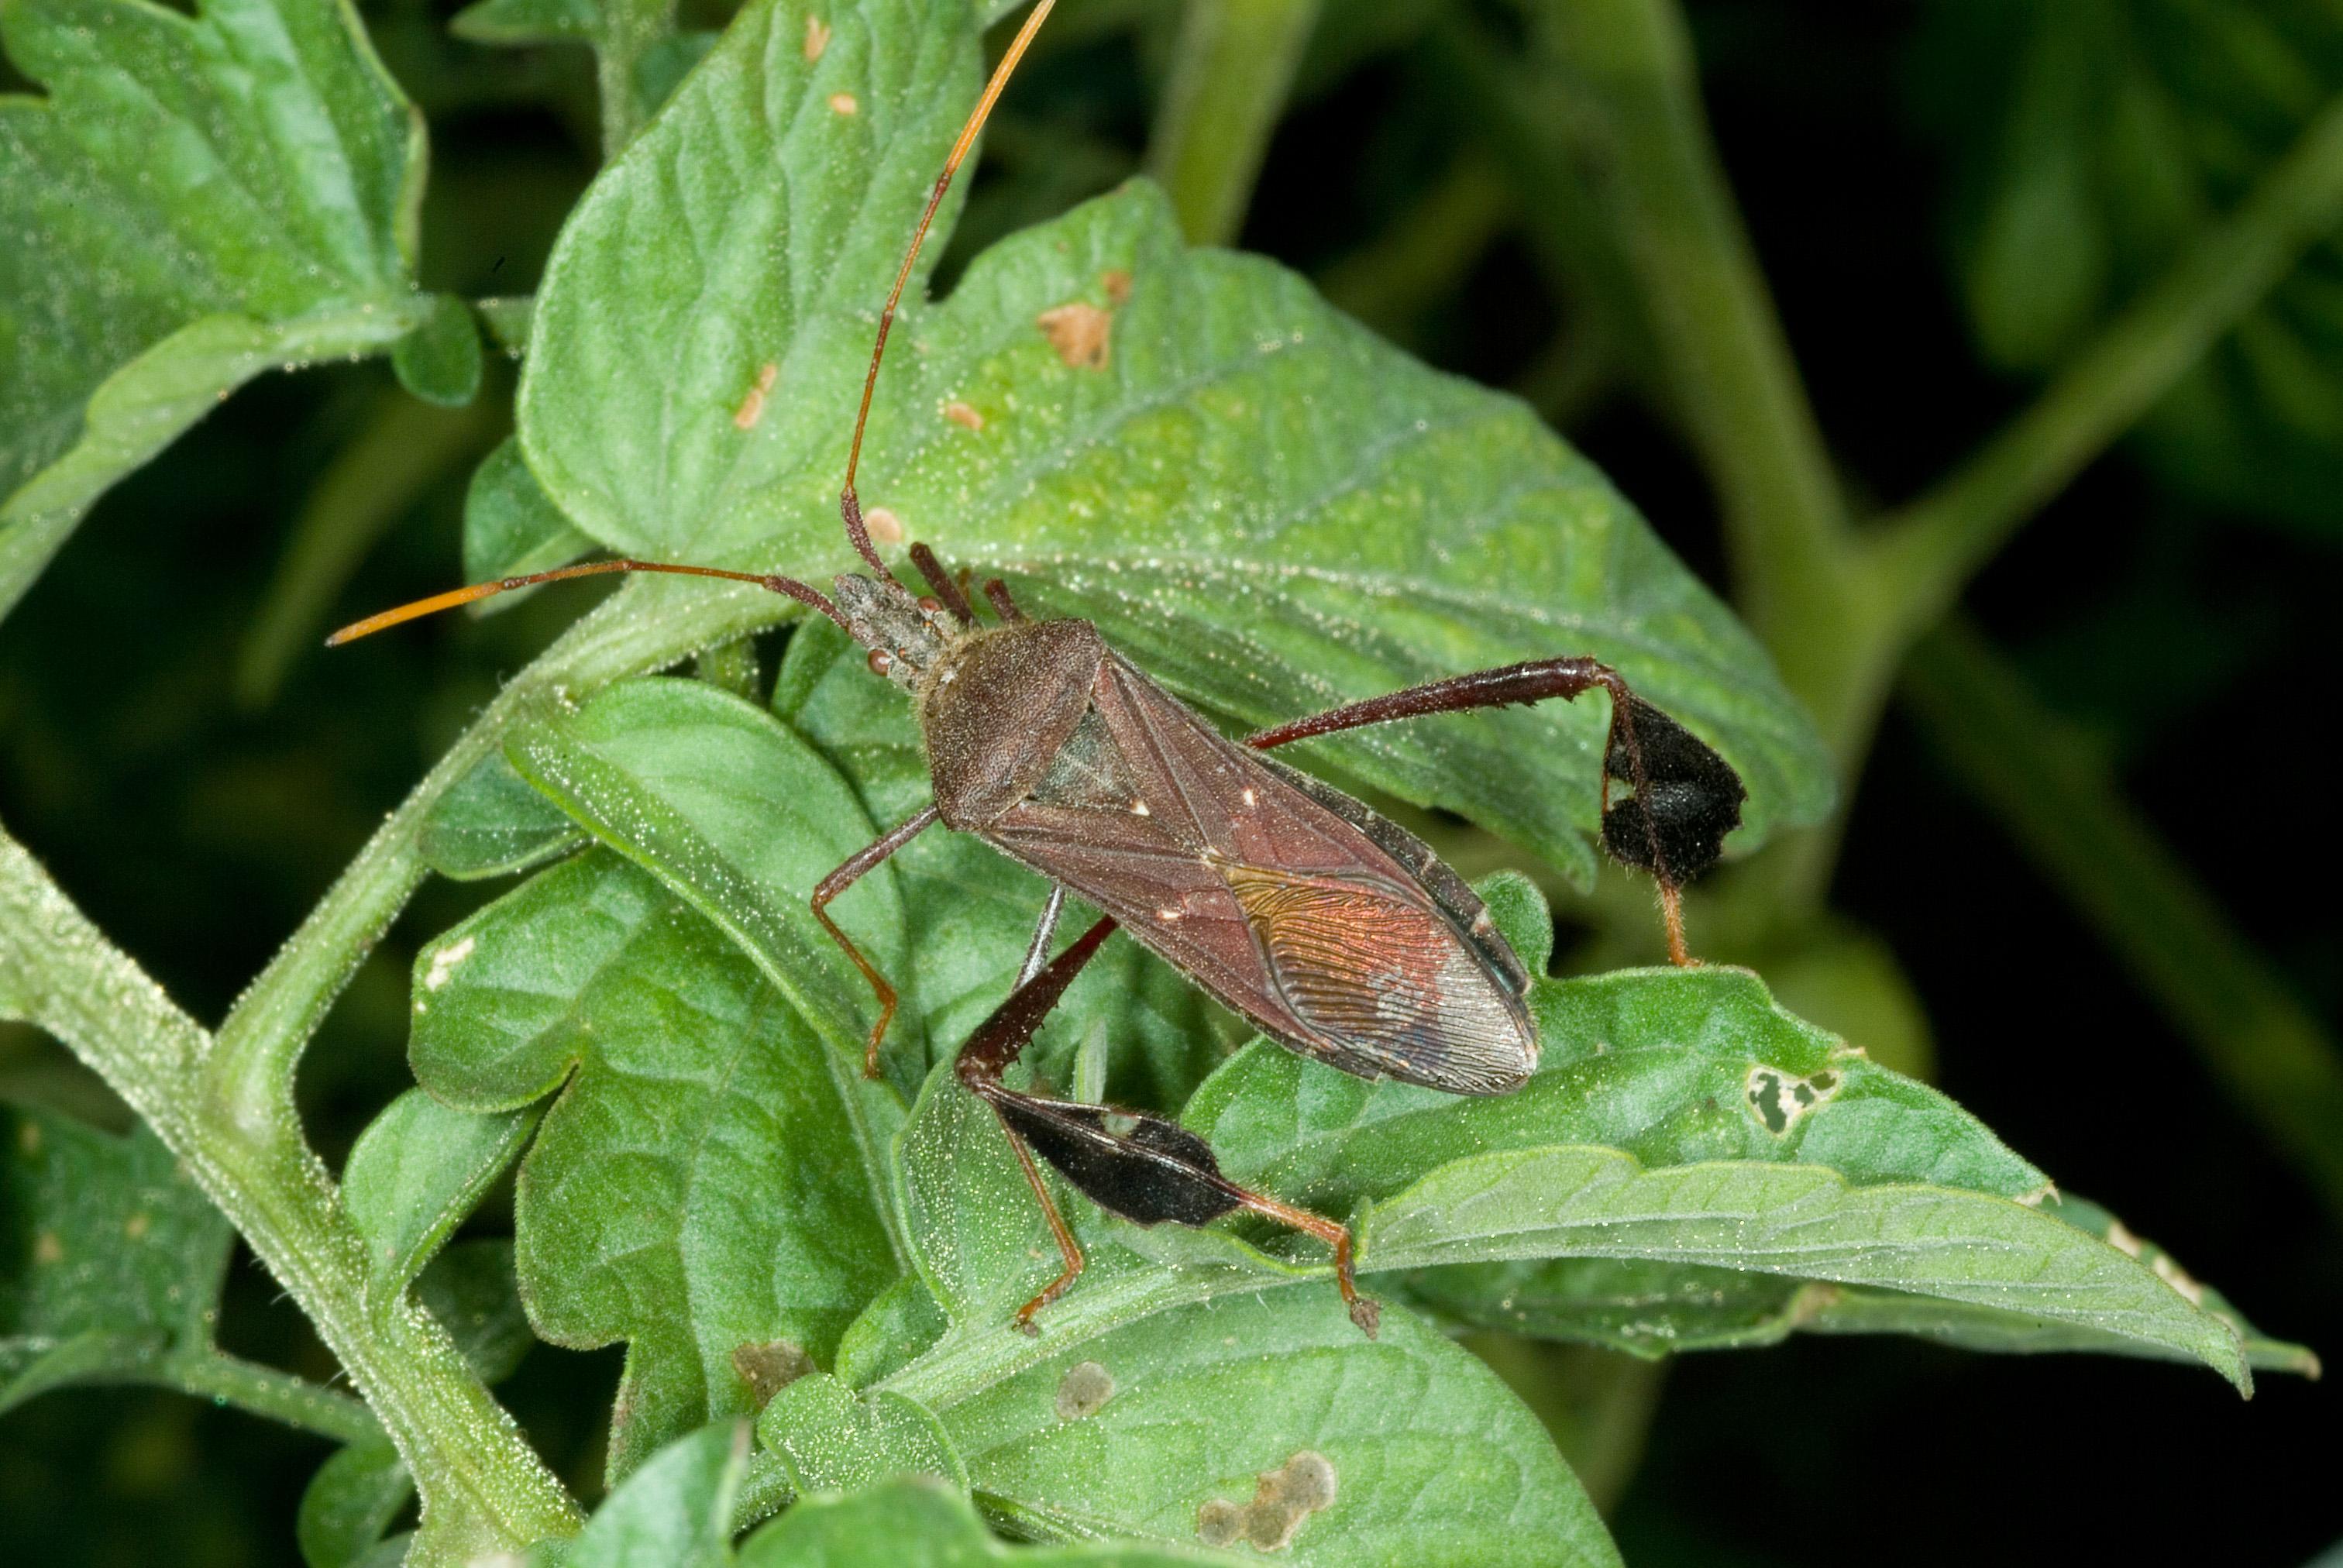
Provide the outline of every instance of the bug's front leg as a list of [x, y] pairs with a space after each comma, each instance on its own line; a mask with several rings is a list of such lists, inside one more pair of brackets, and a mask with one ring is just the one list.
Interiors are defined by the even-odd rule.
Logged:
[[[1604, 846], [1621, 863], [1650, 871], [1660, 889], [1672, 960], [1681, 965], [1694, 962], [1684, 939], [1680, 890], [1720, 859], [1724, 837], [1738, 825], [1746, 789], [1729, 763], [1666, 713], [1635, 695], [1615, 670], [1591, 657], [1573, 656], [1529, 662], [1454, 677], [1353, 703], [1257, 732], [1246, 743], [1266, 750], [1306, 739], [1418, 716], [1575, 698], [1598, 688], [1612, 698], [1612, 722], [1605, 751], [1603, 825]], [[1614, 778], [1634, 789], [1633, 798], [1614, 803], [1608, 794]]]
[[1111, 917], [1098, 921], [1046, 968], [1018, 987], [964, 1045], [955, 1062], [956, 1075], [1001, 1120], [1064, 1261], [1061, 1274], [1018, 1311], [1014, 1326], [1034, 1333], [1033, 1315], [1065, 1292], [1083, 1270], [1083, 1255], [1033, 1162], [1036, 1152], [1103, 1210], [1144, 1226], [1169, 1221], [1198, 1227], [1242, 1208], [1318, 1238], [1331, 1246], [1340, 1291], [1354, 1322], [1372, 1339], [1379, 1324], [1379, 1305], [1355, 1289], [1353, 1238], [1346, 1226], [1236, 1185], [1222, 1175], [1212, 1151], [1202, 1138], [1160, 1116], [1022, 1093], [1006, 1087], [1002, 1076], [1116, 924]]
[[880, 1049], [900, 1001], [895, 989], [828, 915], [826, 906], [864, 875], [940, 818], [939, 808], [931, 804], [860, 850], [823, 879], [811, 894], [811, 910], [817, 920], [872, 987], [880, 1010], [866, 1047], [865, 1077], [873, 1080], [880, 1078]]

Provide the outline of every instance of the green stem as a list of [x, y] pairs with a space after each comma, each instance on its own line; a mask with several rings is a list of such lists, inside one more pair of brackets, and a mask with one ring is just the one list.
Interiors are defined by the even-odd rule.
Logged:
[[1319, 11], [1318, 0], [1187, 0], [1171, 70], [1151, 136], [1148, 161], [1150, 172], [1168, 189], [1189, 240], [1203, 246], [1231, 243], [1241, 226], [1272, 131]]
[[1392, 337], [1403, 340], [1426, 310], [1451, 293], [1513, 219], [1513, 206], [1506, 184], [1485, 158], [1469, 155], [1459, 158], [1430, 191], [1403, 212], [1373, 243], [1324, 268], [1316, 280], [1326, 300]]
[[[222, 1114], [203, 1094], [202, 1069], [212, 1042], [128, 958], [111, 946], [13, 839], [0, 833], [0, 1007], [70, 1044], [148, 1122], [308, 1315], [416, 1476], [426, 1503], [426, 1533], [436, 1553], [451, 1558], [511, 1551], [576, 1528], [576, 1509], [436, 1322], [404, 1301], [377, 1312], [365, 1306], [368, 1256], [323, 1168], [293, 1131], [288, 1147], [271, 1126]], [[292, 1409], [297, 1402], [261, 1379], [189, 1365], [193, 1376], [219, 1378], [222, 1389]], [[320, 1406], [301, 1403], [305, 1416], [318, 1418]]]
[[2142, 987], [2156, 997], [2235, 1100], [2281, 1144], [2338, 1221], [2343, 1216], [2343, 1052], [2148, 825], [2128, 806], [2091, 746], [2031, 693], [2021, 676], [1972, 629], [1956, 620], [1922, 640], [1914, 650], [1898, 693], [1929, 742], [1968, 789], [2006, 828], [2031, 860], [2077, 910]]
[[1876, 541], [1897, 594], [1898, 625], [1917, 636], [1949, 610], [1967, 579], [2006, 544], [2017, 528], [2137, 421], [2290, 273], [2311, 245], [2343, 224], [2343, 95], [2330, 101], [2226, 219], [2202, 236], [2162, 276], [2066, 366], [2030, 407], [1926, 495], [1903, 510]]
[[363, 1402], [275, 1369], [211, 1351], [173, 1356], [163, 1363], [161, 1373], [176, 1389], [348, 1444], [381, 1443], [387, 1435], [368, 1407]]

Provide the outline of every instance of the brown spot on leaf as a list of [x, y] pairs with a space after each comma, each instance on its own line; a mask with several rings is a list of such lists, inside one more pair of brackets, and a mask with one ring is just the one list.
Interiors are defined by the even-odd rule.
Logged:
[[851, 116], [859, 113], [859, 103], [853, 95], [842, 92], [832, 95], [828, 101], [832, 111], [840, 116]]
[[43, 1231], [36, 1237], [34, 1251], [35, 1261], [39, 1263], [49, 1264], [62, 1261], [65, 1254], [61, 1241], [54, 1231]]
[[904, 526], [897, 515], [883, 508], [874, 508], [865, 514], [864, 519], [866, 529], [873, 540], [880, 544], [890, 545], [900, 543], [906, 536]]
[[1284, 1549], [1310, 1515], [1332, 1506], [1337, 1493], [1337, 1475], [1333, 1464], [1322, 1453], [1305, 1449], [1293, 1454], [1282, 1466], [1259, 1474], [1253, 1500], [1242, 1505], [1218, 1497], [1205, 1502], [1198, 1513], [1198, 1535], [1207, 1545], [1230, 1545], [1240, 1540], [1264, 1553]]
[[1101, 1364], [1093, 1361], [1084, 1361], [1069, 1369], [1062, 1380], [1055, 1396], [1055, 1409], [1061, 1421], [1081, 1420], [1093, 1413], [1112, 1398], [1116, 1391], [1116, 1382]]
[[981, 431], [985, 427], [986, 421], [982, 414], [968, 403], [955, 399], [945, 403], [942, 407], [943, 416], [951, 422], [971, 431]]
[[733, 421], [738, 428], [746, 431], [753, 428], [761, 419], [767, 397], [778, 378], [779, 368], [776, 363], [768, 363], [760, 367], [754, 384], [744, 396], [733, 415]]
[[737, 1346], [730, 1356], [734, 1370], [750, 1390], [756, 1406], [761, 1410], [779, 1390], [817, 1369], [804, 1349], [784, 1338], [765, 1342], [746, 1342]]
[[803, 55], [809, 63], [819, 61], [825, 51], [832, 35], [832, 28], [818, 15], [809, 13], [806, 15], [803, 45]]
[[1075, 301], [1043, 311], [1035, 320], [1063, 363], [1071, 368], [1103, 369], [1109, 362], [1111, 313], [1086, 302]]
[[1111, 269], [1101, 275], [1101, 285], [1111, 306], [1119, 307], [1127, 302], [1131, 295], [1132, 279], [1129, 271], [1121, 269]]

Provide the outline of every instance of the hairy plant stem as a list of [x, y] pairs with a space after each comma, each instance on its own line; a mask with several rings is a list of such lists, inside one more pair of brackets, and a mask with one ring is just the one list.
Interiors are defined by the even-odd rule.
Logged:
[[183, 1392], [220, 1402], [347, 1444], [382, 1443], [387, 1433], [364, 1402], [269, 1367], [219, 1353], [191, 1353], [170, 1357], [159, 1369], [164, 1380]]
[[1183, 232], [1193, 244], [1225, 245], [1236, 237], [1266, 150], [1319, 9], [1319, 0], [1186, 0], [1171, 72], [1159, 106], [1148, 155], [1148, 171], [1169, 190]]
[[423, 1547], [437, 1558], [511, 1550], [576, 1529], [577, 1509], [436, 1322], [409, 1299], [369, 1307], [367, 1253], [324, 1167], [306, 1143], [293, 1100], [293, 1076], [302, 1050], [340, 990], [423, 877], [419, 829], [439, 796], [496, 747], [507, 725], [534, 704], [570, 697], [770, 625], [783, 613], [772, 597], [752, 588], [659, 581], [631, 584], [582, 621], [511, 683], [389, 818], [211, 1037], [87, 922], [14, 840], [0, 838], [0, 1007], [20, 1014], [74, 1047], [162, 1136], [317, 1326], [415, 1475], [425, 1506]]
[[[1669, 391], [1720, 497], [1740, 604], [1831, 743], [1845, 793], [1859, 775], [1891, 686], [1913, 645], [1952, 608], [1970, 577], [2050, 498], [2154, 405], [2343, 217], [2343, 97], [2327, 106], [2225, 221], [2211, 228], [1980, 454], [1887, 526], [1855, 531], [1704, 126], [1676, 0], [1542, 0], [1549, 28], [1581, 81], [1614, 183], [1619, 227], [1664, 358]], [[2105, 785], [2088, 787], [2044, 728], [1998, 724], [1992, 773], [1973, 768], [1971, 781], [2148, 990], [2158, 995], [2249, 1111], [2277, 1131], [2323, 1194], [2335, 1192], [2336, 1160], [2308, 1108], [2343, 1105], [2343, 1057], [2219, 921], [2216, 906]], [[1740, 872], [1725, 892], [1735, 938], [1745, 947], [1812, 927], [1821, 912], [1845, 818], [1845, 802], [1831, 822], [1777, 845]], [[2139, 923], [2148, 908], [2207, 939], [2201, 952], [2147, 940]], [[2044, 813], [2017, 784], [2064, 773], [2069, 809]], [[1945, 681], [1958, 645], [1940, 641], [1930, 649], [1936, 680]]]

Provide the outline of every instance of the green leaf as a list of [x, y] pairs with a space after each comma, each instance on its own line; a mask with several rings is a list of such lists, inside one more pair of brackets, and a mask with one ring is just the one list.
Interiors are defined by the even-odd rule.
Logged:
[[377, 1304], [395, 1301], [518, 1155], [538, 1123], [535, 1106], [486, 1117], [451, 1108], [414, 1089], [392, 1102], [360, 1135], [347, 1162], [343, 1182], [343, 1203], [368, 1249], [369, 1291]]
[[1332, 1467], [1334, 1505], [1294, 1523], [1293, 1548], [1313, 1563], [1613, 1563], [1617, 1559], [1592, 1508], [1534, 1421], [1482, 1364], [1398, 1308], [1386, 1313], [1380, 1340], [1363, 1339], [1327, 1284], [1278, 1291], [1300, 1275], [1220, 1232], [1149, 1231], [1101, 1219], [1089, 1204], [1061, 1200], [1081, 1235], [1091, 1266], [1071, 1293], [1040, 1315], [1036, 1340], [1005, 1332], [1011, 1312], [1056, 1272], [1057, 1261], [1014, 1157], [992, 1115], [940, 1068], [901, 1138], [903, 1219], [923, 1276], [952, 1320], [942, 1339], [878, 1383], [932, 1411], [967, 1462], [973, 1488], [1016, 1533], [1047, 1539], [1120, 1534], [1181, 1543], [1228, 1543], [1264, 1480], [1306, 1454]]
[[659, 1444], [718, 1415], [749, 1412], [756, 1401], [737, 1356], [783, 1341], [826, 1363], [848, 1322], [901, 1271], [877, 1195], [877, 1163], [900, 1114], [884, 1087], [866, 1083], [719, 930], [633, 865], [598, 850], [548, 869], [444, 935], [417, 957], [411, 1057], [418, 1081], [438, 1100], [485, 1115], [527, 1104], [566, 1083], [522, 1163], [516, 1199], [517, 1266], [531, 1323], [544, 1339], [576, 1348], [629, 1342], [610, 1449], [610, 1473], [626, 1474]]
[[[596, 837], [643, 866], [733, 938], [763, 973], [859, 1071], [874, 1003], [869, 988], [811, 914], [809, 898], [819, 880], [879, 834], [843, 780], [805, 741], [750, 703], [699, 681], [649, 678], [614, 684], [579, 709], [514, 727], [506, 749], [517, 770]], [[883, 871], [857, 884], [855, 926], [867, 956], [885, 972], [901, 969], [901, 910]]]
[[0, 1104], [0, 1412], [51, 1389], [76, 1382], [168, 1381], [163, 1369], [169, 1358], [209, 1353], [217, 1294], [233, 1236], [227, 1222], [179, 1169], [160, 1141], [143, 1127], [119, 1138], [54, 1112]]
[[399, 339], [423, 318], [409, 280], [422, 176], [422, 123], [378, 64], [349, 7], [267, 0], [213, 0], [199, 17], [126, 0], [19, 0], [0, 23], [9, 56], [48, 96], [0, 96], [0, 337], [10, 347], [0, 362], [0, 612], [15, 603], [97, 497], [261, 369], [380, 349]]
[[[1179, 692], [1242, 723], [1262, 723], [1424, 679], [1545, 654], [1600, 654], [1729, 755], [1753, 789], [1746, 844], [1822, 811], [1830, 790], [1820, 745], [1755, 644], [1598, 474], [1516, 402], [1416, 365], [1322, 303], [1301, 279], [1257, 258], [1184, 247], [1160, 192], [1136, 184], [988, 251], [940, 307], [909, 301], [871, 421], [861, 492], [955, 562], [1005, 576], [1029, 602], [1098, 618], [1110, 639]], [[808, 576], [845, 558], [835, 515], [838, 458], [869, 347], [870, 309], [965, 97], [964, 7], [949, 0], [874, 0], [837, 15], [838, 36], [814, 67], [794, 45], [795, 12], [752, 5], [657, 122], [588, 195], [549, 262], [518, 407], [519, 440], [551, 496], [588, 534], [628, 554], [779, 565]], [[1316, 748], [1342, 771], [1405, 799], [1455, 809], [1532, 846], [1582, 880], [1592, 874], [1605, 713], [1591, 702], [1379, 729]], [[1103, 364], [1068, 364], [1038, 320], [1063, 307], [1107, 327]], [[777, 375], [754, 423], [739, 417], [766, 365]], [[855, 116], [828, 107], [839, 90], [859, 95]]]
[[[594, 548], [593, 541], [575, 528], [529, 473], [515, 439], [508, 437], [479, 465], [468, 491], [464, 511], [463, 572], [467, 580], [476, 582], [528, 574], [567, 564]], [[486, 614], [511, 606], [530, 590], [480, 601], [478, 609]]]
[[744, 1470], [749, 1434], [746, 1422], [719, 1422], [662, 1447], [610, 1495], [574, 1540], [556, 1549], [553, 1559], [562, 1568], [720, 1568], [733, 1561], [729, 1547], [733, 1502]]
[[[1262, 1040], [1249, 1047], [1198, 1090], [1182, 1120], [1211, 1141], [1231, 1177], [1334, 1214], [1395, 1192], [1465, 1149], [1486, 1151], [1569, 1142], [1614, 1146], [1654, 1166], [1717, 1160], [1763, 1160], [1827, 1165], [1857, 1182], [1924, 1181], [2020, 1199], [2046, 1192], [2048, 1180], [1943, 1094], [1877, 1066], [1852, 1047], [1779, 1010], [1756, 975], [1733, 968], [1631, 970], [1584, 980], [1535, 980], [1529, 999], [1541, 1032], [1541, 1066], [1523, 1090], [1507, 1096], [1466, 1100], [1392, 1081], [1367, 1082], [1305, 1060]], [[1526, 937], [1544, 925], [1542, 908], [1504, 899], [1493, 908]]]
[[1903, 1182], [1857, 1188], [1828, 1168], [1715, 1161], [1647, 1171], [1631, 1155], [1614, 1149], [1559, 1147], [1478, 1155], [1448, 1163], [1372, 1212], [1362, 1251], [1365, 1268], [1409, 1268], [1512, 1257], [1598, 1256], [1709, 1264], [1879, 1287], [2083, 1326], [2148, 1351], [2202, 1362], [2249, 1393], [2252, 1381], [2235, 1331], [2130, 1256], [2031, 1207], [1979, 1193]]
[[588, 837], [563, 811], [518, 775], [500, 753], [484, 759], [435, 801], [419, 834], [419, 851], [427, 864], [441, 875], [463, 881], [508, 875], [531, 869], [578, 847]]
[[387, 1442], [343, 1447], [328, 1458], [314, 1476], [301, 1497], [296, 1522], [297, 1541], [307, 1568], [350, 1568], [376, 1545], [413, 1493], [412, 1479], [396, 1450]]
[[[932, 829], [889, 859], [887, 867], [900, 895], [908, 952], [901, 969], [889, 971], [905, 994], [905, 1012], [896, 1027], [907, 1040], [926, 1036], [932, 1061], [964, 1041], [1010, 992], [1048, 892], [1048, 883], [970, 836]], [[1026, 1058], [1051, 1082], [1070, 1082], [1071, 1056], [1083, 1041], [1111, 1042], [1108, 1093], [1120, 1103], [1174, 1111], [1225, 1053], [1235, 1025], [1199, 988], [1125, 937], [1113, 939], [1071, 990]], [[828, 622], [809, 620], [793, 631], [775, 685], [774, 710], [851, 779], [873, 821], [890, 823], [907, 819], [931, 799], [930, 773], [909, 706], [893, 688], [870, 678], [861, 651]], [[860, 930], [860, 893], [850, 893], [838, 902], [836, 918]], [[1061, 932], [1080, 932], [1095, 915], [1077, 902], [1063, 916]]]
[[801, 1502], [749, 1539], [739, 1555], [744, 1568], [990, 1568], [1029, 1564], [1036, 1568], [1162, 1568], [1237, 1561], [1217, 1554], [1117, 1543], [1091, 1543], [1055, 1548], [1014, 1549], [991, 1537], [964, 1497], [933, 1483], [906, 1478], [844, 1497], [821, 1497]]
[[460, 298], [442, 294], [427, 297], [422, 320], [393, 347], [392, 364], [400, 384], [423, 402], [458, 408], [470, 404], [478, 391], [485, 364], [478, 331], [468, 307]]
[[863, 1399], [837, 1379], [818, 1372], [794, 1381], [779, 1391], [759, 1417], [756, 1429], [761, 1443], [777, 1455], [794, 1490], [800, 1495], [853, 1490], [896, 1475], [923, 1475], [948, 1482], [964, 1492], [970, 1483], [967, 1467], [935, 1416], [904, 1396], [882, 1391]]
[[[1945, 90], [1924, 90], [1921, 109], [1951, 155], [1954, 247], [1972, 328], [1986, 354], [2000, 365], [2039, 374], [2054, 370], [2243, 199], [2343, 87], [2343, 17], [2316, 0], [2207, 5], [2138, 0], [2045, 5], [2013, 0], [1938, 0], [1925, 49]], [[2258, 514], [2332, 539], [2343, 437], [2343, 246], [2323, 243], [2137, 427], [2131, 448], [2167, 485], [2216, 508]]]

